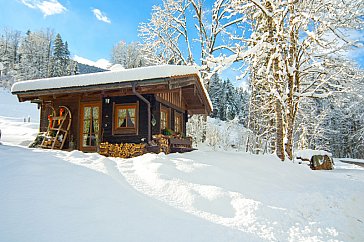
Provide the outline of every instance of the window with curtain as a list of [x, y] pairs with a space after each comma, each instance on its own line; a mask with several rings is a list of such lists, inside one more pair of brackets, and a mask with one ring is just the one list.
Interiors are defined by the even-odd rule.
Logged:
[[137, 133], [138, 123], [138, 106], [137, 102], [132, 104], [123, 104], [115, 105], [114, 116], [115, 120], [114, 121], [114, 132], [118, 134], [128, 133]]

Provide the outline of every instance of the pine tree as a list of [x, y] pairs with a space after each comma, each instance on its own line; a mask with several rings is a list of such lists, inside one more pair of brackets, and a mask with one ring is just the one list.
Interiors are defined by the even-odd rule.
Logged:
[[51, 77], [63, 76], [64, 74], [64, 68], [65, 50], [65, 46], [61, 37], [59, 33], [58, 33], [55, 38], [53, 46], [52, 68], [52, 70]]
[[63, 42], [63, 41], [60, 34], [58, 33], [55, 38], [53, 45], [53, 52], [51, 66], [51, 76], [53, 77], [58, 76], [62, 76], [71, 75], [75, 73], [75, 65], [70, 59], [70, 52], [68, 48], [68, 44], [67, 41]]
[[219, 74], [215, 74], [211, 77], [210, 82], [210, 83], [208, 91], [213, 106], [213, 110], [210, 116], [213, 118], [217, 118], [218, 116], [220, 119], [220, 110], [221, 106], [220, 104], [222, 101], [222, 85], [221, 80], [218, 75]]
[[222, 81], [218, 75], [219, 74], [215, 74], [211, 77], [208, 92], [212, 102], [213, 106], [213, 110], [210, 117], [219, 119], [223, 121], [232, 120], [238, 118], [239, 122], [243, 123], [247, 118], [248, 107], [247, 109], [249, 94], [245, 92], [240, 88], [235, 88], [229, 79]]

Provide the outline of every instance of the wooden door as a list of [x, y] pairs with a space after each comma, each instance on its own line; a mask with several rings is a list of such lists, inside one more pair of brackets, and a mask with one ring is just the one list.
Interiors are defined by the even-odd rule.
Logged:
[[81, 116], [80, 114], [81, 119], [80, 132], [80, 149], [83, 151], [96, 151], [98, 146], [101, 139], [100, 135], [101, 119], [101, 104], [98, 102], [91, 103], [82, 103], [81, 106]]

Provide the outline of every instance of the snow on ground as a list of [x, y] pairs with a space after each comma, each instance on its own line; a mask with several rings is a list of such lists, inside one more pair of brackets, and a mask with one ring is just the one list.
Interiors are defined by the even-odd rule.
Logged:
[[311, 171], [307, 165], [279, 161], [274, 155], [259, 156], [238, 152], [211, 151], [205, 147], [191, 153], [166, 155], [162, 154], [150, 154], [130, 159], [108, 158], [95, 154], [87, 154], [77, 151], [73, 152], [32, 149], [17, 145], [22, 144], [37, 132], [35, 125], [8, 118], [0, 117], [1, 130], [25, 130], [22, 136], [15, 132], [7, 132], [2, 138], [3, 143], [0, 147], [0, 235], [0, 241], [364, 241], [364, 168], [335, 160], [335, 171]]
[[28, 103], [30, 102], [19, 103], [17, 97], [13, 95], [7, 90], [0, 88], [0, 123], [1, 137], [0, 142], [10, 142], [11, 144], [22, 145], [26, 146], [31, 143], [38, 132], [39, 124], [39, 111], [36, 104]]
[[10, 143], [10, 144], [28, 146], [32, 142], [33, 142], [38, 132], [39, 128], [39, 123], [32, 123], [24, 122], [22, 118], [11, 118], [0, 116], [0, 123], [1, 137], [0, 142], [5, 144]]
[[0, 214], [0, 241], [192, 241], [364, 241], [364, 211], [362, 207], [364, 203], [364, 169], [337, 169], [333, 171], [312, 171], [305, 166], [293, 163], [281, 162], [272, 156], [253, 156], [248, 154], [227, 152], [197, 151], [186, 154], [150, 154], [131, 159], [108, 158], [95, 154], [87, 154], [77, 151], [68, 152], [44, 150], [2, 145], [0, 149], [0, 157], [5, 157], [0, 163]]
[[340, 158], [341, 161], [350, 161], [348, 162], [352, 161], [350, 162], [364, 163], [364, 160], [363, 159], [359, 159], [345, 158]]
[[11, 94], [9, 90], [6, 90], [0, 87], [0, 117], [7, 117], [16, 118], [20, 121], [24, 121], [24, 117], [28, 122], [28, 117], [30, 117], [30, 121], [38, 123], [39, 119], [39, 111], [36, 104], [31, 104], [33, 103], [27, 102], [19, 103], [18, 100], [17, 96]]
[[[0, 241], [147, 241], [198, 241], [251, 240], [254, 236], [226, 227], [215, 224], [167, 205], [160, 201], [145, 196], [134, 189], [117, 169], [115, 162], [95, 154], [84, 154], [80, 152], [67, 152], [42, 150], [0, 145], [0, 157], [7, 157], [0, 162], [0, 234]], [[105, 174], [97, 169], [91, 169], [68, 162], [68, 160], [78, 161], [82, 164], [96, 162], [102, 164]]]

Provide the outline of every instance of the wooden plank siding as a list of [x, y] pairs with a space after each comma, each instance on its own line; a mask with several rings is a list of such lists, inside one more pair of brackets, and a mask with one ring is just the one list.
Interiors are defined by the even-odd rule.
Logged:
[[173, 106], [181, 110], [184, 110], [186, 107], [185, 103], [183, 102], [182, 95], [182, 90], [180, 87], [177, 91], [169, 92], [158, 93], [156, 94], [157, 100], [159, 100], [162, 102], [169, 104], [169, 106]]
[[[70, 132], [76, 145], [77, 149], [81, 150], [81, 138], [80, 133], [81, 121], [81, 110], [80, 108], [83, 104], [93, 102], [101, 102], [101, 125], [100, 129], [102, 142], [117, 143], [141, 143], [143, 139], [147, 140], [148, 129], [147, 114], [147, 105], [137, 97], [132, 95], [124, 96], [101, 97], [101, 95], [73, 95], [70, 96], [59, 98], [55, 96], [42, 98], [43, 102], [41, 108], [40, 131], [43, 132], [47, 130], [48, 122], [48, 116], [50, 113], [50, 109], [46, 107], [46, 103], [51, 104], [56, 110], [58, 113], [58, 107], [62, 105], [67, 107], [71, 110], [72, 116], [72, 122]], [[181, 113], [183, 118], [182, 125], [184, 135], [186, 131], [187, 111], [182, 109], [180, 92], [173, 92], [171, 93], [164, 93], [161, 95], [146, 94], [142, 95], [151, 103], [152, 118], [154, 118], [156, 122], [154, 126], [152, 124], [152, 134], [160, 134], [160, 106], [162, 105], [170, 109], [170, 127], [173, 131], [175, 129], [174, 124], [175, 112]], [[138, 134], [113, 134], [114, 110], [114, 104], [123, 104], [138, 103]], [[70, 136], [64, 145], [66, 150], [68, 147], [69, 141]], [[104, 102], [106, 98], [110, 99], [109, 103]], [[167, 99], [165, 102], [163, 98]]]

